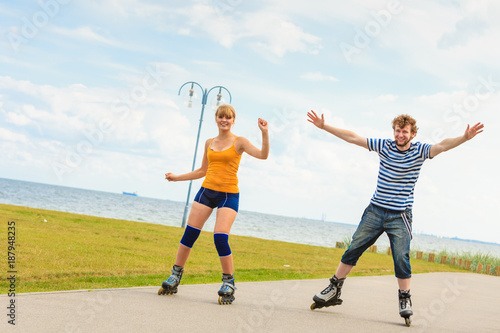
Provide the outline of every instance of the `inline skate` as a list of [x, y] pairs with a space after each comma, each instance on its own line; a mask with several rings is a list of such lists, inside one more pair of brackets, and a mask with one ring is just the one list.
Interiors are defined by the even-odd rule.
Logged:
[[311, 310], [318, 309], [331, 306], [341, 305], [343, 301], [340, 298], [341, 293], [341, 289], [346, 278], [339, 279], [334, 275], [330, 280], [330, 284], [322, 291], [314, 296], [313, 299], [314, 303], [310, 307]]
[[162, 287], [158, 290], [158, 295], [171, 295], [177, 293], [178, 289], [179, 288], [177, 288], [180, 283], [184, 269], [180, 266], [174, 265], [172, 269], [172, 273], [168, 279], [164, 281], [163, 280]]
[[408, 328], [411, 324], [411, 320], [410, 317], [411, 315], [412, 317], [413, 313], [411, 306], [412, 306], [410, 290], [400, 290], [398, 291], [399, 303], [399, 313], [401, 317], [405, 319], [405, 323]]
[[223, 283], [219, 291], [218, 292], [219, 297], [218, 301], [220, 305], [227, 304], [232, 304], [232, 303], [235, 299], [234, 293], [236, 289], [233, 275], [229, 274], [223, 274], [223, 275], [222, 279]]

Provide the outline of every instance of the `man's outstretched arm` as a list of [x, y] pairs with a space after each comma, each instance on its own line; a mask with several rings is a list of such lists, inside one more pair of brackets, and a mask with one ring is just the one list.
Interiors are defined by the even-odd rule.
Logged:
[[452, 149], [473, 138], [478, 134], [482, 132], [485, 124], [478, 123], [471, 127], [468, 125], [465, 131], [464, 135], [456, 138], [451, 138], [445, 139], [439, 143], [431, 146], [430, 151], [430, 158], [434, 157], [443, 152]]
[[355, 133], [351, 131], [334, 127], [326, 124], [322, 113], [321, 118], [312, 110], [308, 113], [308, 121], [315, 125], [315, 126], [328, 132], [347, 142], [360, 146], [364, 148], [368, 149], [367, 139], [362, 137]]

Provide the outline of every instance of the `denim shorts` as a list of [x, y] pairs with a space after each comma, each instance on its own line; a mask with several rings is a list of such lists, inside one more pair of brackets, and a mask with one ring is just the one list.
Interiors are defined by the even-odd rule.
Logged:
[[221, 208], [226, 207], [234, 210], [238, 213], [239, 203], [239, 193], [232, 193], [222, 192], [216, 191], [201, 187], [195, 197], [194, 201], [209, 207], [213, 209], [214, 207]]
[[374, 244], [381, 234], [385, 231], [388, 235], [393, 256], [395, 273], [396, 277], [402, 279], [406, 279], [411, 277], [411, 268], [409, 258], [411, 236], [412, 214], [411, 208], [404, 211], [397, 211], [384, 208], [371, 204], [364, 210], [364, 212], [358, 228], [354, 234], [350, 245], [342, 257], [341, 262], [345, 264], [355, 266], [359, 258], [367, 248]]

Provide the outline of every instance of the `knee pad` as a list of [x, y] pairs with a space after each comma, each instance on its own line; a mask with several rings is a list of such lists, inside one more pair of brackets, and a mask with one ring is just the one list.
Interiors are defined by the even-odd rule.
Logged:
[[231, 250], [228, 241], [229, 234], [219, 233], [214, 233], [214, 241], [219, 257], [223, 257], [231, 255]]
[[197, 229], [188, 225], [187, 226], [183, 236], [180, 242], [183, 245], [191, 249], [197, 239], [201, 231], [200, 229]]

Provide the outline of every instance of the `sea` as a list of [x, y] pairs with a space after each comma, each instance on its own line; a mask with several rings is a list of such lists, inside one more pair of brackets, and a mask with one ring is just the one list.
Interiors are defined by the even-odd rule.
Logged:
[[[0, 203], [110, 218], [165, 225], [176, 227], [181, 227], [185, 203], [167, 200], [137, 196], [53, 185], [9, 179], [0, 178]], [[274, 240], [327, 247], [335, 247], [337, 242], [343, 242], [351, 237], [356, 229], [356, 225], [347, 224], [293, 217], [274, 215], [248, 211], [240, 211], [232, 228], [231, 234]], [[437, 253], [444, 249], [449, 253], [477, 253], [486, 254], [500, 258], [500, 244], [490, 243], [420, 234], [414, 234], [411, 246], [412, 251], [420, 251]], [[388, 236], [384, 233], [375, 244], [379, 251], [385, 251], [389, 246]], [[204, 226], [204, 230], [212, 231], [215, 223], [215, 214], [212, 215]]]

